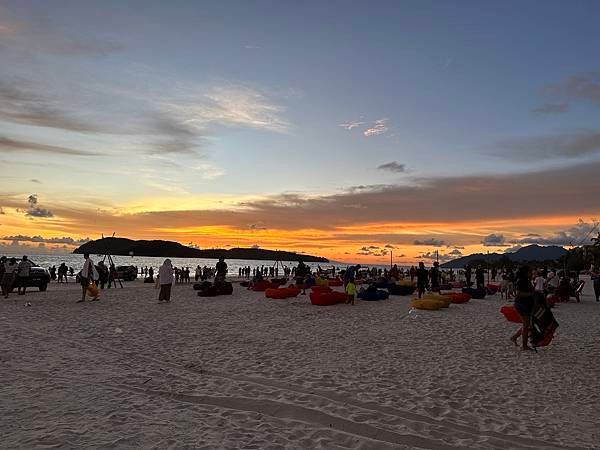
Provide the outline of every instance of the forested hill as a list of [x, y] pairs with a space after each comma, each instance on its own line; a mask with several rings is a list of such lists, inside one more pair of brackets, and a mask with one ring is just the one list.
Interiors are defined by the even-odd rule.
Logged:
[[206, 249], [199, 249], [185, 246], [177, 242], [157, 240], [134, 240], [123, 238], [109, 237], [87, 242], [76, 249], [72, 253], [81, 254], [85, 253], [94, 254], [102, 254], [109, 253], [113, 255], [124, 256], [168, 257], [216, 259], [222, 257], [229, 259], [268, 260], [297, 261], [301, 260], [305, 262], [329, 262], [326, 258], [283, 251], [279, 251], [256, 248]]
[[477, 253], [462, 257], [445, 263], [440, 266], [443, 268], [450, 268], [455, 269], [462, 268], [474, 261], [483, 261], [487, 263], [492, 263], [501, 259], [506, 258], [514, 262], [537, 261], [545, 261], [556, 260], [568, 252], [561, 246], [541, 246], [534, 244], [522, 248], [512, 253]]

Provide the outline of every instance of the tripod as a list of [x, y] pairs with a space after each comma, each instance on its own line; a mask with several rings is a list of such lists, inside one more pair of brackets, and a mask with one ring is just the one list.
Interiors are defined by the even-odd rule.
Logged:
[[[111, 287], [111, 283], [114, 283], [114, 287], [117, 288], [117, 280], [121, 288], [123, 288], [122, 280], [119, 274], [116, 270], [116, 266], [113, 259], [107, 244], [105, 246], [105, 252], [102, 260], [103, 264], [107, 259], [109, 264], [108, 268], [109, 272], [108, 285], [109, 289]], [[104, 239], [104, 235], [102, 233], [102, 239]], [[115, 235], [114, 231], [112, 237]], [[113, 266], [115, 269], [113, 272]]]

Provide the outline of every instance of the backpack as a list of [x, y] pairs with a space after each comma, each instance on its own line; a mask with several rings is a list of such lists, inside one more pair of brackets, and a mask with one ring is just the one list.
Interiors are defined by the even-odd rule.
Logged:
[[534, 309], [531, 319], [530, 341], [533, 347], [543, 347], [549, 345], [553, 338], [555, 332], [559, 325], [555, 319], [550, 309], [543, 304], [537, 304]]

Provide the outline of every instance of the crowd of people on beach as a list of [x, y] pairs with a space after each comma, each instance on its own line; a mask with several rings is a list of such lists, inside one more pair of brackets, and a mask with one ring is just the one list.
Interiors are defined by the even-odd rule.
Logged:
[[[304, 292], [317, 282], [318, 278], [332, 278], [339, 277], [344, 280], [344, 289], [348, 291], [349, 303], [353, 303], [356, 292], [356, 280], [387, 280], [392, 281], [409, 280], [415, 283], [419, 299], [426, 291], [438, 292], [456, 280], [463, 280], [466, 286], [474, 285], [479, 289], [484, 288], [486, 274], [489, 283], [499, 281], [499, 291], [502, 299], [516, 301], [523, 296], [524, 289], [522, 268], [515, 270], [511, 267], [485, 269], [481, 264], [474, 267], [467, 265], [461, 270], [442, 270], [436, 260], [429, 269], [422, 261], [417, 265], [405, 268], [394, 265], [388, 268], [351, 265], [342, 270], [333, 266], [324, 268], [319, 265], [315, 270], [301, 261], [293, 268], [279, 263], [254, 267], [246, 266], [238, 268], [238, 277], [255, 283], [270, 278], [278, 279], [280, 275], [287, 279], [292, 277], [298, 286], [302, 286]], [[187, 284], [192, 282], [192, 273], [195, 282], [202, 282], [213, 279], [224, 280], [227, 275], [227, 265], [221, 257], [215, 267], [203, 266], [198, 265], [193, 271], [188, 267], [174, 267], [169, 259], [159, 268], [156, 278], [154, 267], [147, 266], [139, 270], [145, 281], [153, 283], [163, 291], [162, 298], [170, 298], [163, 285], [172, 284]], [[84, 263], [81, 271], [76, 274], [74, 269], [63, 262], [57, 267], [53, 266], [48, 269], [50, 280], [59, 283], [68, 283], [70, 278], [74, 278], [83, 287], [82, 299], [91, 284], [101, 290], [107, 287], [115, 286], [119, 276], [114, 264], [107, 265], [102, 260], [95, 265], [89, 256], [84, 254]], [[572, 277], [567, 272], [544, 267], [531, 272], [529, 279], [533, 292], [542, 292], [567, 299], [572, 295], [578, 300], [582, 285], [577, 276]], [[0, 284], [4, 298], [16, 287], [18, 295], [24, 295], [27, 288], [26, 280], [29, 276], [33, 264], [26, 255], [19, 260], [2, 256], [0, 260]], [[589, 272], [593, 284], [596, 301], [600, 301], [600, 269], [593, 265]], [[92, 300], [98, 300], [98, 294], [92, 288]]]

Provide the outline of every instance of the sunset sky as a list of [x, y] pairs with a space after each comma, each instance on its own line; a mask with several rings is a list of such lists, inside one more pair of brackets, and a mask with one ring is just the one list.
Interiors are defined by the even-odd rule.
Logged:
[[69, 252], [87, 238], [98, 238], [101, 233], [140, 239], [167, 239], [202, 247], [258, 246], [317, 254], [340, 261], [387, 262], [392, 249], [397, 264], [431, 259], [437, 249], [443, 260], [478, 251], [510, 251], [530, 243], [568, 245], [582, 244], [600, 213], [600, 1], [461, 1], [58, 1], [0, 0], [0, 252]]

